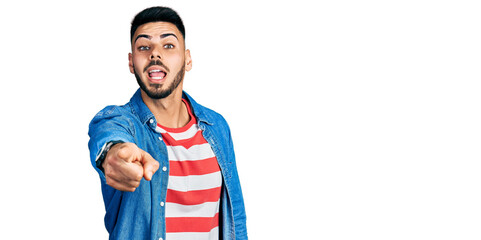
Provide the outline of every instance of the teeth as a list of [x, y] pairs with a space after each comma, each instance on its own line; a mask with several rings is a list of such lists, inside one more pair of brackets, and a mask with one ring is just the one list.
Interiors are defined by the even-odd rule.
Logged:
[[165, 77], [165, 73], [164, 75], [163, 73], [164, 76], [157, 76], [155, 77], [151, 76], [152, 73], [156, 73], [163, 72], [163, 71], [158, 69], [154, 69], [149, 71], [149, 75], [150, 75], [151, 79], [156, 80], [161, 80]]

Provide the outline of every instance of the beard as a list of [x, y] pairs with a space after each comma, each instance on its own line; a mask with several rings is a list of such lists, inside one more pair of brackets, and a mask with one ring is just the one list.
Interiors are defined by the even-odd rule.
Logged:
[[[142, 90], [151, 98], [154, 99], [162, 99], [168, 97], [179, 85], [182, 81], [184, 77], [185, 71], [185, 64], [183, 64], [182, 67], [177, 73], [173, 80], [170, 84], [166, 89], [163, 89], [164, 83], [162, 84], [146, 83], [149, 85], [148, 86], [144, 83], [137, 72], [134, 66], [134, 74], [136, 78], [137, 82]], [[153, 65], [159, 65], [164, 66], [162, 63], [158, 64], [154, 64], [152, 63], [148, 66]]]

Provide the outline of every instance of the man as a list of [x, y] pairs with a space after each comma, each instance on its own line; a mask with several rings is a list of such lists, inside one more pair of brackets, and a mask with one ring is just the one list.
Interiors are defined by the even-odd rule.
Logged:
[[108, 106], [98, 113], [91, 122], [89, 128], [89, 145], [91, 161], [100, 176], [103, 196], [106, 210], [105, 225], [110, 235], [110, 239], [165, 239], [169, 240], [182, 239], [247, 239], [244, 204], [238, 175], [229, 127], [221, 115], [196, 103], [183, 89], [184, 73], [192, 68], [192, 61], [189, 50], [185, 49], [185, 30], [181, 19], [173, 9], [162, 7], [152, 7], [144, 10], [136, 15], [132, 22], [131, 31], [131, 41], [132, 51], [129, 55], [129, 69], [135, 76], [140, 87], [128, 103], [122, 106]]

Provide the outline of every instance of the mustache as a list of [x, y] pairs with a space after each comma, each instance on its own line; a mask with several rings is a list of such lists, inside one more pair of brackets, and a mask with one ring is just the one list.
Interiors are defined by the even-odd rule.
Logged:
[[163, 64], [160, 60], [156, 59], [158, 60], [151, 60], [149, 64], [145, 67], [143, 71], [146, 72], [149, 67], [154, 66], [156, 65], [161, 67], [165, 69], [168, 72], [170, 72], [169, 68]]

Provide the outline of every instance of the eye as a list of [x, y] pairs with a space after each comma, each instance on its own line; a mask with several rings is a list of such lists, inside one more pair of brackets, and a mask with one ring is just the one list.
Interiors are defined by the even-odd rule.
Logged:
[[145, 51], [150, 49], [150, 47], [146, 46], [142, 46], [138, 47], [138, 50], [141, 51]]
[[172, 44], [168, 44], [164, 45], [164, 48], [169, 49], [175, 48], [174, 47], [174, 45]]

